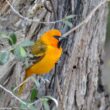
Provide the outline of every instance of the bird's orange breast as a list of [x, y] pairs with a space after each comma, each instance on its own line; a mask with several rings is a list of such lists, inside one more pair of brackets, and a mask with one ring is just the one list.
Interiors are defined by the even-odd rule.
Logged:
[[28, 76], [29, 76], [33, 74], [39, 74], [39, 75], [48, 73], [55, 65], [55, 64], [59, 59], [62, 53], [62, 48], [56, 48], [52, 46], [47, 46], [47, 50], [43, 58], [41, 58], [43, 59], [33, 65], [28, 69], [27, 70], [28, 74], [27, 72]]

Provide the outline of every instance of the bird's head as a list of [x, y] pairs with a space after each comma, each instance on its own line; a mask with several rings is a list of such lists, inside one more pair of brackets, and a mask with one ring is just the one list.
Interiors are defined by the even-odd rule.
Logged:
[[41, 39], [45, 44], [50, 45], [56, 47], [58, 47], [59, 49], [61, 42], [60, 44], [61, 32], [60, 31], [56, 29], [51, 29], [53, 30], [50, 30], [44, 33], [41, 37]]

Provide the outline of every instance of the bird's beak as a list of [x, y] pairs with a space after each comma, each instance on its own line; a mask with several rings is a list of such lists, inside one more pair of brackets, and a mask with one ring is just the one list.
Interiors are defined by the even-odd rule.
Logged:
[[55, 38], [59, 41], [58, 44], [58, 48], [62, 47], [64, 43], [65, 40], [66, 39], [60, 36], [54, 36], [54, 38]]
[[60, 36], [54, 36], [54, 39], [55, 37], [58, 41], [60, 38]]

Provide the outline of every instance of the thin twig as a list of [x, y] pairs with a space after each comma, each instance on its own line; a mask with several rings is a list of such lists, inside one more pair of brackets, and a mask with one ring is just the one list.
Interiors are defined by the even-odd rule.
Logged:
[[62, 22], [63, 19], [58, 20], [54, 21], [46, 22], [41, 22], [40, 19], [30, 19], [27, 17], [25, 17], [18, 12], [11, 4], [8, 0], [6, 0], [7, 4], [10, 6], [14, 13], [20, 17], [21, 19], [31, 22], [37, 22], [43, 24], [54, 24], [60, 22]]
[[[79, 24], [75, 27], [73, 28], [69, 31], [62, 36], [65, 37], [69, 35], [73, 32], [78, 29], [83, 25], [88, 23], [91, 19], [95, 12], [104, 4], [108, 1], [110, 1], [110, 0], [104, 0], [100, 2], [91, 12], [85, 19], [86, 20], [84, 20]], [[8, 0], [6, 0], [6, 1], [13, 11], [15, 13], [21, 18], [28, 21], [37, 22], [47, 24], [45, 23], [50, 24], [58, 22], [62, 22], [62, 19], [60, 20], [49, 22], [40, 22], [39, 19], [30, 19], [21, 15], [18, 11], [15, 10]], [[2, 89], [9, 94], [14, 98], [23, 104], [27, 105], [26, 104], [26, 102], [25, 102], [19, 98], [10, 91], [1, 85], [0, 86], [1, 90]]]
[[14, 98], [23, 104], [26, 105], [27, 103], [22, 100], [15, 95], [10, 91], [4, 87], [0, 84], [0, 88], [2, 89], [9, 94]]
[[4, 48], [0, 50], [1, 52], [10, 51], [14, 50], [16, 47], [20, 45], [23, 41], [28, 40], [30, 40], [26, 38], [24, 39], [23, 39], [15, 44], [14, 46], [8, 46], [8, 47], [4, 49]]
[[[91, 12], [82, 22], [70, 30], [66, 33], [62, 35], [63, 38], [66, 37], [76, 30], [78, 29], [83, 25], [88, 23], [94, 14], [101, 6], [107, 2], [110, 2], [110, 0], [104, 0], [100, 2]], [[38, 19], [30, 19], [21, 15], [16, 9], [15, 11], [15, 8], [10, 4], [11, 3], [7, 0], [6, 1], [11, 8], [15, 14], [16, 14], [21, 18], [28, 21], [33, 22], [37, 22], [45, 24], [54, 24], [58, 22], [62, 22], [64, 20], [62, 19], [54, 21], [46, 22], [42, 22]]]
[[[21, 107], [1, 107], [0, 110], [8, 110], [19, 109]], [[22, 108], [22, 110], [27, 110], [27, 108]]]
[[37, 87], [36, 80], [33, 76], [31, 76], [29, 77], [21, 83], [16, 87], [12, 90], [15, 91], [16, 90], [25, 83], [29, 81], [30, 80], [32, 80], [35, 84]]
[[41, 98], [39, 98], [39, 99], [29, 104], [28, 103], [28, 107], [30, 107], [35, 104], [40, 102], [41, 100]]
[[0, 20], [3, 21], [7, 21], [7, 19], [6, 18], [0, 17]]
[[28, 78], [21, 83], [16, 87], [12, 90], [14, 91], [16, 90], [25, 83], [29, 81], [32, 77], [32, 76]]
[[64, 34], [63, 33], [62, 38], [64, 38], [71, 34], [73, 32], [78, 29], [83, 25], [88, 23], [91, 19], [95, 12], [104, 4], [108, 1], [109, 3], [110, 0], [103, 0], [105, 1], [101, 1], [91, 12], [83, 21], [73, 28]]

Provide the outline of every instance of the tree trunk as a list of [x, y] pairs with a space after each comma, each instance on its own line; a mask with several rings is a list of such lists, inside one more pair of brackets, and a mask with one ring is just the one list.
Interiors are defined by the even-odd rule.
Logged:
[[[59, 100], [59, 106], [58, 110], [109, 110], [110, 108], [109, 99], [109, 95], [106, 94], [103, 86], [101, 80], [102, 69], [103, 63], [104, 44], [106, 36], [107, 10], [108, 12], [107, 5], [108, 4], [103, 4], [94, 14], [87, 24], [86, 23], [72, 33], [67, 38], [67, 39], [64, 44], [64, 54], [62, 55], [61, 62], [58, 63], [57, 68], [58, 77], [56, 77], [56, 82], [53, 86], [57, 87], [54, 90], [54, 96], [56, 96]], [[54, 14], [50, 13], [43, 8], [42, 10], [37, 10], [34, 14], [30, 15], [30, 10], [34, 13], [31, 9], [30, 8], [34, 7], [30, 2], [29, 0], [10, 0], [13, 2], [9, 2], [15, 6], [18, 11], [21, 12], [24, 16], [36, 18], [36, 16], [40, 18], [42, 20], [50, 20], [61, 19], [68, 15], [72, 14], [76, 17], [69, 22], [72, 22], [73, 26], [74, 27], [87, 17], [87, 15], [102, 1], [98, 0], [54, 0], [53, 2], [54, 6], [53, 10]], [[9, 32], [12, 31], [16, 32], [19, 36], [23, 36], [24, 39], [24, 35], [30, 38], [30, 36], [34, 33], [38, 34], [39, 35], [38, 33], [42, 33], [43, 31], [55, 26], [57, 28], [61, 29], [63, 33], [67, 32], [70, 28], [62, 23], [58, 23], [55, 25], [50, 24], [46, 25], [38, 24], [40, 23], [28, 22], [24, 21], [13, 12], [9, 7], [6, 2], [2, 1], [0, 1], [1, 3], [0, 10], [2, 16], [0, 17], [8, 17], [8, 21], [6, 21], [3, 18], [0, 22], [1, 25], [0, 30], [5, 31], [7, 31], [7, 27]], [[7, 99], [7, 95], [4, 95], [3, 101], [1, 102], [0, 107], [7, 106], [11, 105], [9, 103], [5, 104], [4, 103]], [[42, 4], [42, 2], [40, 1], [36, 1], [40, 4]], [[13, 20], [12, 22], [12, 18], [13, 16]]]
[[[103, 59], [103, 53], [104, 43], [106, 35], [106, 27], [107, 9], [106, 5], [103, 5], [100, 9], [96, 11], [91, 20], [85, 25], [84, 25], [79, 29], [74, 32], [76, 33], [71, 34], [69, 38], [68, 39], [67, 47], [69, 52], [69, 56], [70, 57], [66, 56], [61, 74], [61, 79], [62, 79], [61, 83], [63, 100], [63, 105], [64, 110], [108, 110], [110, 109], [107, 95], [105, 93], [103, 86], [101, 82], [102, 67]], [[101, 0], [86, 0], [88, 1], [81, 0], [77, 0], [79, 1], [73, 0], [69, 1], [65, 0], [66, 1], [59, 1], [59, 4], [62, 4], [62, 6], [58, 6], [61, 8], [58, 15], [60, 15], [64, 16], [65, 9], [68, 9], [66, 8], [62, 8], [66, 5], [70, 8], [71, 12], [77, 16], [80, 16], [75, 20], [73, 20], [73, 21], [75, 25], [85, 18], [90, 13], [93, 8], [97, 6], [100, 1]]]

